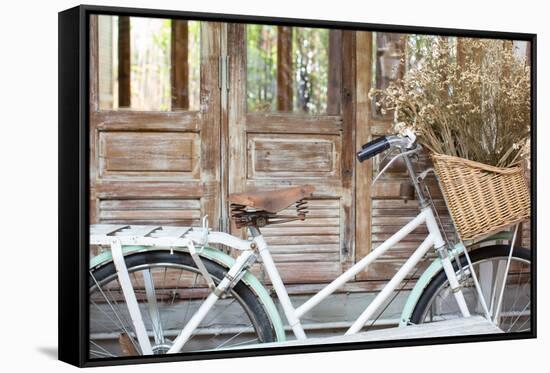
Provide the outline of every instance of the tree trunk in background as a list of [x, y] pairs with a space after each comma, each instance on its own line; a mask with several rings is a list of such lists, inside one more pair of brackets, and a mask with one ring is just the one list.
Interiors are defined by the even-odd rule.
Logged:
[[278, 26], [277, 31], [277, 110], [280, 111], [287, 112], [292, 111], [292, 98], [293, 100], [292, 90], [292, 28], [285, 26]]
[[187, 21], [177, 20], [172, 20], [171, 31], [171, 100], [172, 110], [187, 110], [189, 107], [189, 77], [188, 34], [188, 25]]
[[131, 89], [130, 85], [131, 75], [131, 59], [130, 36], [130, 17], [126, 16], [119, 16], [118, 35], [118, 52], [119, 58], [118, 75], [119, 107], [131, 107]]

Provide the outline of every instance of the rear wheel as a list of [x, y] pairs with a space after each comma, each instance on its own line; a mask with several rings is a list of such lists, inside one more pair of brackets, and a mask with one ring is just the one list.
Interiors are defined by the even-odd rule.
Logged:
[[[163, 354], [167, 352], [175, 338], [211, 291], [188, 253], [161, 251], [149, 251], [126, 256], [125, 260], [144, 323], [150, 339], [154, 354]], [[269, 317], [253, 291], [241, 281], [223, 299], [219, 299], [200, 324], [183, 348], [182, 352], [225, 348], [274, 341], [274, 334]], [[89, 358], [98, 358], [122, 356], [142, 355], [120, 285], [113, 262], [89, 271], [90, 334], [89, 343]], [[225, 276], [227, 269], [214, 262], [203, 259], [206, 268], [216, 284]]]
[[[505, 332], [518, 332], [529, 331], [531, 326], [530, 310], [531, 304], [531, 270], [530, 251], [522, 248], [515, 248], [512, 256], [509, 273], [505, 285], [503, 299], [497, 322], [498, 326]], [[493, 320], [497, 309], [496, 304], [500, 294], [510, 247], [506, 245], [496, 245], [489, 247], [481, 248], [470, 253], [470, 258], [488, 308]], [[412, 314], [411, 323], [416, 324], [444, 320], [461, 317], [461, 314], [445, 274], [442, 269], [433, 279], [423, 292]], [[475, 288], [473, 278], [467, 265], [466, 257], [461, 254], [460, 259], [464, 271], [459, 270], [456, 260], [453, 263], [469, 309], [471, 314], [485, 316], [478, 294]]]

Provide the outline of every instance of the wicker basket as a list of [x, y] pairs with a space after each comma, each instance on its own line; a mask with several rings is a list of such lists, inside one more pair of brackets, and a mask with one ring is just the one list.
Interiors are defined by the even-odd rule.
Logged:
[[452, 156], [437, 154], [432, 154], [432, 158], [442, 191], [456, 228], [461, 240], [472, 240], [500, 230], [505, 227], [529, 218], [530, 214], [530, 197], [528, 185], [521, 167], [505, 168], [499, 168]]

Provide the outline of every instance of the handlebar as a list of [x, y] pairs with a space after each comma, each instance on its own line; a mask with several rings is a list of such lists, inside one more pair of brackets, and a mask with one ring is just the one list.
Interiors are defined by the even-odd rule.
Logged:
[[361, 150], [357, 153], [357, 157], [360, 162], [369, 159], [382, 152], [390, 148], [390, 143], [386, 136], [382, 136], [363, 145]]
[[410, 149], [413, 145], [416, 139], [413, 133], [405, 136], [394, 135], [388, 136], [383, 136], [362, 145], [361, 150], [357, 153], [357, 157], [360, 162], [367, 160], [394, 146], [400, 147], [403, 150]]
[[419, 203], [422, 206], [425, 202], [424, 194], [422, 189], [419, 185], [419, 181], [416, 177], [414, 169], [411, 162], [410, 155], [417, 153], [422, 149], [422, 146], [416, 142], [416, 136], [413, 131], [409, 129], [405, 129], [404, 134], [400, 135], [382, 136], [363, 145], [357, 155], [358, 160], [362, 162], [375, 156], [391, 148], [395, 148], [399, 149], [399, 153], [390, 160], [382, 170], [380, 170], [372, 182], [373, 186], [379, 178], [391, 165], [398, 158], [403, 158], [409, 175], [418, 197]]

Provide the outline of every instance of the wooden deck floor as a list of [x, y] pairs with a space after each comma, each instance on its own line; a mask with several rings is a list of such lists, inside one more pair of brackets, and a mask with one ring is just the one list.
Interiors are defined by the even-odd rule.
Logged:
[[311, 338], [299, 341], [295, 340], [242, 347], [243, 348], [301, 346], [308, 345], [360, 342], [371, 341], [397, 340], [417, 338], [425, 338], [455, 336], [475, 335], [503, 333], [502, 330], [484, 318], [479, 316], [469, 317], [418, 325], [396, 328], [391, 328], [359, 333], [352, 335], [346, 335], [322, 338]]

